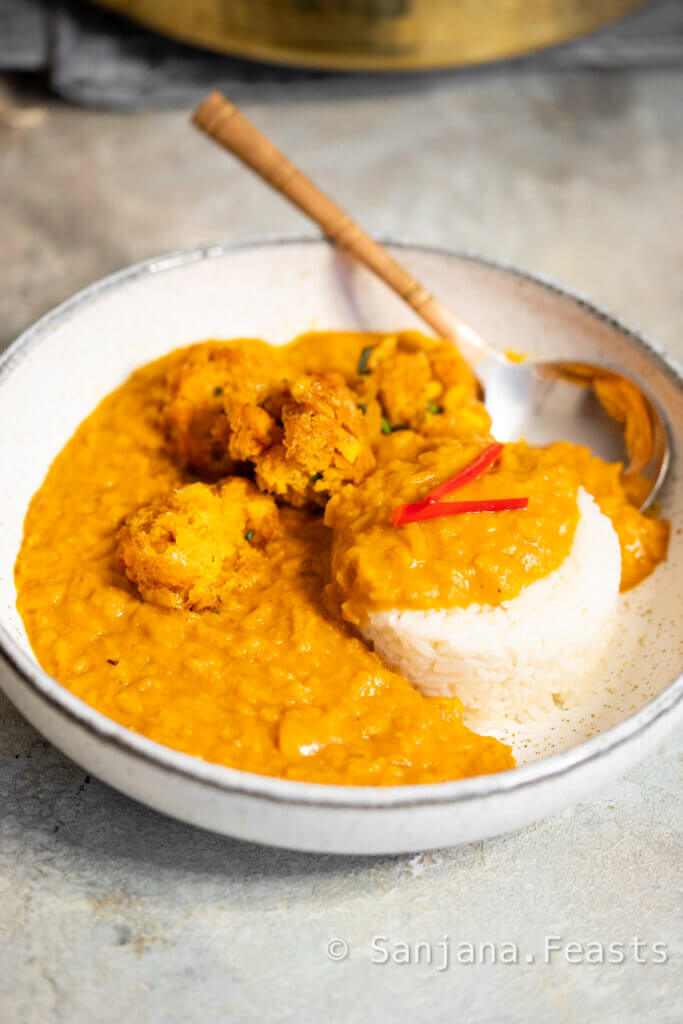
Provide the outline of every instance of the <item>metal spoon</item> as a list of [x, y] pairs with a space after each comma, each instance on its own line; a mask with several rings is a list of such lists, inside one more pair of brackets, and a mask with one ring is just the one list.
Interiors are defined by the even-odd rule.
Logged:
[[[291, 162], [219, 92], [209, 95], [193, 114], [193, 123], [230, 151], [316, 222], [332, 242], [349, 252], [391, 287], [440, 337], [452, 339], [483, 383], [485, 404], [492, 419], [492, 434], [502, 442], [523, 438], [535, 446], [561, 440], [588, 446], [594, 453], [610, 461], [621, 461], [631, 476], [641, 509], [650, 505], [664, 480], [670, 459], [666, 427], [655, 404], [637, 383], [607, 368], [568, 361], [540, 362], [512, 362], [419, 285], [400, 265]], [[627, 451], [623, 421], [626, 417], [624, 404], [608, 413], [599, 397], [611, 383], [628, 406], [627, 436], [638, 440]]]

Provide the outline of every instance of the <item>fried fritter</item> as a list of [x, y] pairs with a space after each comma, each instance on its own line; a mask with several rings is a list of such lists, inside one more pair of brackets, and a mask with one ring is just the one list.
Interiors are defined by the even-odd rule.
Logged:
[[344, 360], [330, 361], [345, 373], [312, 371], [307, 363], [324, 365], [331, 353], [298, 343], [281, 349], [253, 340], [226, 343], [210, 342], [195, 347], [170, 376], [165, 411], [166, 428], [173, 455], [182, 467], [210, 482], [230, 473], [253, 471], [258, 487], [295, 506], [322, 504], [344, 484], [363, 481], [390, 442], [387, 436], [398, 430], [410, 430], [427, 437], [472, 435], [486, 438], [491, 420], [479, 399], [479, 384], [453, 344], [411, 331], [376, 337], [376, 343], [355, 356], [366, 337], [355, 335], [344, 336]]
[[487, 434], [490, 428], [490, 419], [479, 399], [479, 385], [472, 371], [451, 342], [430, 338], [413, 330], [381, 338], [365, 355], [360, 366], [360, 385], [368, 411], [368, 422], [374, 419], [374, 403], [379, 403], [382, 433], [387, 434], [396, 429], [410, 429], [429, 436], [460, 433]]
[[[241, 454], [250, 448], [243, 437], [238, 438], [231, 452], [231, 430], [227, 409], [234, 403], [238, 406], [256, 406], [280, 380], [281, 372], [276, 351], [264, 342], [245, 338], [237, 342], [208, 342], [195, 346], [169, 376], [167, 383], [167, 396], [163, 411], [165, 429], [174, 459], [183, 467], [207, 480], [215, 480], [234, 471], [238, 462], [252, 456]], [[271, 424], [262, 422], [251, 427], [258, 437], [269, 436]]]
[[334, 493], [345, 483], [358, 483], [373, 469], [375, 460], [367, 437], [364, 418], [357, 397], [339, 374], [318, 374], [296, 376], [290, 383], [279, 409], [282, 426], [282, 439], [255, 459], [256, 479], [259, 486], [291, 504], [300, 506], [312, 502], [324, 504], [329, 494]]
[[260, 342], [245, 341], [237, 343], [210, 342], [196, 347], [168, 378], [168, 396], [164, 411], [167, 434], [174, 458], [185, 468], [210, 481], [253, 464], [258, 485], [291, 505], [324, 504], [328, 494], [346, 482], [359, 482], [373, 467], [374, 461], [358, 399], [340, 374], [305, 374], [287, 366], [286, 353]]
[[278, 509], [271, 498], [259, 492], [253, 484], [241, 478], [230, 478], [217, 485], [194, 483], [178, 489], [139, 510], [124, 522], [117, 535], [117, 553], [120, 567], [131, 582], [135, 584], [144, 600], [168, 608], [198, 611], [217, 608], [231, 591], [247, 589], [256, 581], [265, 564], [264, 548], [279, 531]]

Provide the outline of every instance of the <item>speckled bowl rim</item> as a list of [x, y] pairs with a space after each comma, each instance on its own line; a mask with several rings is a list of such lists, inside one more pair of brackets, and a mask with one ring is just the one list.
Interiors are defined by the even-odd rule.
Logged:
[[[165, 746], [129, 730], [95, 710], [56, 681], [31, 659], [0, 623], [0, 652], [36, 695], [102, 743], [192, 781], [215, 788], [283, 804], [377, 810], [460, 803], [528, 788], [567, 774], [601, 758], [648, 730], [683, 702], [683, 673], [643, 707], [620, 723], [569, 750], [505, 772], [452, 781], [401, 786], [351, 786], [311, 783], [255, 774], [211, 763]], [[330, 245], [323, 238], [299, 235], [258, 237], [238, 242], [220, 242], [180, 250], [143, 261], [96, 281], [45, 315], [20, 335], [0, 356], [0, 382], [5, 380], [28, 352], [36, 347], [59, 324], [105, 295], [130, 282], [205, 260], [219, 259], [231, 252], [276, 245]], [[562, 297], [619, 331], [660, 366], [669, 378], [683, 391], [683, 368], [661, 347], [583, 297], [542, 276], [473, 253], [448, 247], [385, 239], [384, 245], [467, 261], [510, 274]]]

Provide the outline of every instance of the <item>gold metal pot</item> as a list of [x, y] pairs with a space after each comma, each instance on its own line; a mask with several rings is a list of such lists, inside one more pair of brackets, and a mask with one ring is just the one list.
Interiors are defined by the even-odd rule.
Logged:
[[482, 62], [513, 56], [562, 42], [595, 29], [643, 5], [647, 0], [95, 0], [100, 4], [174, 37], [229, 54], [286, 64], [345, 70], [403, 70], [440, 67]]

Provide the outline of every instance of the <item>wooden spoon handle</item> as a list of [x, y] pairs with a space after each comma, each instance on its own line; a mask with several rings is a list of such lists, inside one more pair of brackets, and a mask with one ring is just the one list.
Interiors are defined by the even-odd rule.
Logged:
[[352, 254], [397, 293], [439, 336], [456, 340], [467, 349], [463, 354], [474, 362], [486, 354], [486, 345], [446, 307], [431, 295], [377, 243], [373, 240], [336, 204], [307, 177], [221, 93], [215, 92], [208, 96], [194, 112], [193, 123], [231, 152], [318, 224], [326, 235], [336, 244]]

